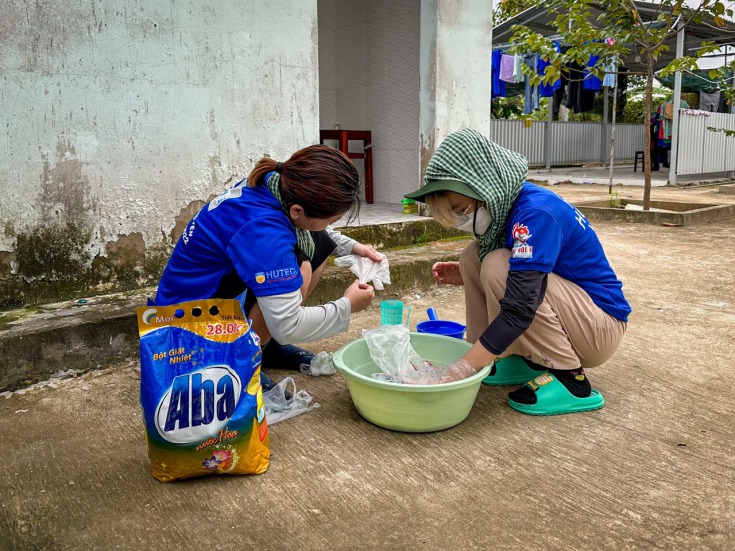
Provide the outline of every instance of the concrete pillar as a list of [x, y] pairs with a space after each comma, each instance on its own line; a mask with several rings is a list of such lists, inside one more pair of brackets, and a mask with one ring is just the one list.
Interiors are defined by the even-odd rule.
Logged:
[[547, 170], [551, 170], [551, 133], [553, 121], [553, 108], [554, 98], [552, 96], [548, 98], [547, 117], [544, 134], [544, 163]]
[[[673, 113], [671, 154], [668, 185], [676, 185], [677, 178], [678, 156], [678, 141], [680, 113], [681, 89], [681, 71], [675, 72], [675, 82], [673, 100], [673, 104], [674, 108]], [[676, 55], [677, 59], [683, 57], [684, 51], [684, 47], [685, 31], [682, 29], [677, 36]], [[680, 21], [679, 26], [683, 24]]]
[[603, 97], [603, 121], [601, 127], [600, 162], [605, 162], [605, 158], [609, 159], [610, 150], [609, 127], [608, 123], [609, 119], [608, 104], [609, 106], [609, 87], [602, 87]]
[[489, 131], [490, 119], [491, 77], [490, 68], [492, 48], [492, 3], [485, 0], [421, 0], [420, 67], [420, 98], [419, 119], [421, 175], [439, 143], [450, 133], [465, 128], [473, 128], [486, 135]]

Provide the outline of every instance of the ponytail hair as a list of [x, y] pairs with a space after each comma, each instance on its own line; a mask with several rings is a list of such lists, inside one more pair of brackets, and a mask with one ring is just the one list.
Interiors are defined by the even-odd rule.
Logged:
[[[360, 204], [359, 194], [360, 190], [359, 175], [355, 166], [349, 158], [337, 149], [323, 145], [314, 145], [302, 149], [293, 154], [288, 160], [280, 164], [280, 194], [286, 209], [293, 205], [299, 205], [304, 209], [305, 215], [314, 218], [325, 219], [350, 212], [348, 222], [352, 220], [359, 214]], [[265, 176], [270, 172], [275, 171], [279, 162], [267, 157], [260, 160], [248, 176], [248, 186], [252, 187], [265, 184]]]
[[259, 184], [265, 184], [265, 175], [275, 170], [277, 163], [278, 162], [269, 157], [264, 157], [259, 160], [254, 168], [247, 177], [247, 183], [248, 187], [254, 187]]

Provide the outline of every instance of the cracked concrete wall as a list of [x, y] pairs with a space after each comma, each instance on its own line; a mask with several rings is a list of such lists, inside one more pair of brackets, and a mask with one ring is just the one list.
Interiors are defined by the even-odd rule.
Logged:
[[438, 145], [448, 134], [463, 128], [473, 128], [486, 135], [489, 131], [490, 111], [492, 32], [492, 4], [484, 0], [421, 0], [420, 92], [420, 109], [421, 173]]
[[319, 121], [316, 0], [280, 0], [266, 4], [255, 0], [191, 1], [182, 3], [171, 0], [111, 0], [30, 2], [6, 0], [0, 30], [0, 117], [5, 153], [0, 159], [0, 307], [66, 298], [80, 294], [154, 284], [183, 224], [205, 201], [245, 175], [264, 153], [282, 160], [300, 147], [318, 142]]

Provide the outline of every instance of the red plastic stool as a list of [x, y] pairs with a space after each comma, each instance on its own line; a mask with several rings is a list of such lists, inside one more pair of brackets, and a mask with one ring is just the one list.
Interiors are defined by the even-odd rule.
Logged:
[[[373, 200], [372, 150], [371, 131], [357, 130], [320, 130], [320, 143], [324, 143], [325, 140], [337, 140], [339, 144], [337, 148], [350, 159], [364, 159], [365, 183], [365, 197], [367, 203], [372, 204]], [[363, 141], [363, 153], [350, 152], [348, 146], [349, 140], [359, 141]]]

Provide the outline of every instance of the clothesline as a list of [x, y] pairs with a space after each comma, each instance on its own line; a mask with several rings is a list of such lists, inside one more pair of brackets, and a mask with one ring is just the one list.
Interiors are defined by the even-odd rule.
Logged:
[[[498, 45], [494, 45], [492, 49], [494, 51], [506, 48], [517, 45], [517, 43], [511, 42], [506, 42]], [[663, 21], [646, 21], [644, 24], [645, 26], [656, 28], [667, 24]], [[565, 35], [557, 34], [550, 36], [544, 36], [543, 38], [549, 41], [553, 41], [561, 39]], [[678, 22], [681, 15], [680, 15], [672, 27], [674, 27]], [[735, 33], [735, 31], [722, 31], [725, 32], [731, 32]], [[562, 44], [562, 46], [568, 46], [568, 44]]]
[[[492, 49], [494, 50], [492, 51], [497, 51], [497, 50], [515, 46], [517, 45], [517, 43], [509, 42], [505, 42], [507, 43], [502, 43], [498, 45], [494, 45]], [[561, 36], [563, 35], [552, 35], [554, 36], [544, 37], [551, 42], [558, 40], [563, 37]]]
[[[567, 107], [573, 107], [576, 113], [591, 111], [594, 106], [595, 95], [605, 87], [613, 86], [617, 77], [617, 60], [615, 56], [600, 65], [605, 71], [605, 78], [598, 77], [589, 69], [596, 66], [599, 58], [593, 54], [586, 64], [570, 64], [568, 68], [569, 74], [559, 75], [553, 82], [532, 84], [529, 75], [523, 65], [530, 68], [535, 74], [544, 76], [546, 67], [550, 64], [549, 59], [542, 59], [539, 55], [525, 56], [505, 54], [500, 48], [492, 52], [492, 97], [506, 97], [506, 83], [519, 84], [523, 81], [525, 98], [523, 113], [528, 114], [540, 108], [540, 97], [554, 97], [554, 112], [558, 112], [566, 87]], [[558, 40], [554, 45], [556, 52], [561, 51]], [[577, 74], [580, 78], [575, 78]]]
[[720, 83], [715, 81], [710, 80], [689, 70], [684, 69], [684, 71], [689, 74], [706, 82], [709, 84], [713, 84], [719, 88]]

